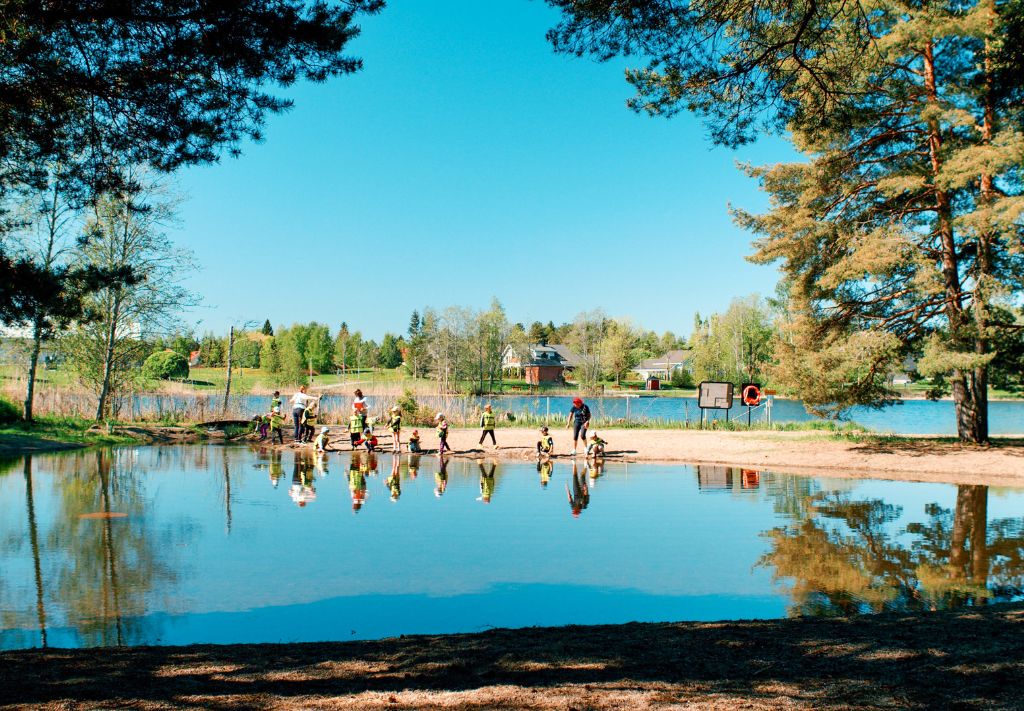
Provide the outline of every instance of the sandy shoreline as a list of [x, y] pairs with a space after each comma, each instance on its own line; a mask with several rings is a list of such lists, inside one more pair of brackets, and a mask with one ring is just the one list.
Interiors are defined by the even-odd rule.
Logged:
[[[1024, 486], [1024, 438], [994, 438], [988, 446], [964, 445], [948, 438], [920, 437], [850, 439], [812, 432], [656, 430], [625, 430], [607, 429], [600, 433], [609, 442], [606, 461], [720, 464], [754, 469], [860, 478], [872, 478], [1011, 486]], [[478, 445], [480, 430], [452, 428], [449, 439], [455, 457], [535, 459], [536, 430], [521, 428], [501, 428], [496, 431], [499, 447], [496, 451], [490, 444]], [[573, 444], [568, 430], [552, 428], [557, 458], [567, 458]], [[428, 453], [436, 453], [437, 441], [432, 429], [420, 428], [421, 438]], [[391, 451], [390, 434], [380, 437], [383, 451]], [[350, 449], [347, 439], [334, 443], [342, 452]]]
[[[926, 436], [885, 437], [881, 436], [847, 437], [812, 431], [702, 431], [696, 430], [606, 429], [600, 433], [609, 442], [606, 462], [636, 462], [710, 464], [799, 474], [1005, 486], [1024, 486], [1024, 436], [996, 437], [986, 446], [964, 445], [950, 438]], [[535, 460], [538, 432], [531, 428], [499, 428], [496, 433], [500, 448], [478, 444], [480, 430], [473, 428], [452, 428], [449, 439], [455, 457]], [[117, 432], [137, 437], [141, 443], [173, 444], [198, 440], [197, 432], [183, 428], [138, 425], [120, 427]], [[0, 456], [15, 456], [78, 448], [86, 445], [5, 435], [0, 441]], [[552, 428], [556, 459], [568, 459], [573, 444], [569, 430]], [[436, 454], [437, 440], [432, 428], [423, 426], [420, 430], [425, 454]], [[342, 427], [335, 426], [333, 447], [343, 452], [351, 449]], [[382, 451], [391, 452], [391, 436], [378, 429]], [[255, 447], [282, 447], [243, 438]], [[311, 447], [290, 442], [290, 434], [282, 448]], [[412, 428], [402, 433], [406, 442]]]
[[819, 709], [1019, 709], [1024, 678], [1024, 604], [905, 615], [890, 614], [836, 619], [803, 619], [697, 623], [693, 622], [494, 630], [477, 634], [403, 637], [367, 642], [12, 651], [0, 654], [5, 683], [0, 684], [0, 708], [91, 709], [95, 708], [434, 709], [628, 709], [694, 708], [720, 710]]

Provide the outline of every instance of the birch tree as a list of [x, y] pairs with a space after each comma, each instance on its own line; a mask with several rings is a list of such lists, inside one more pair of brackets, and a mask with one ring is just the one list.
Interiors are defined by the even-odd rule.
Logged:
[[148, 180], [143, 172], [133, 169], [127, 178], [134, 188], [128, 193], [104, 194], [98, 199], [86, 228], [86, 235], [75, 258], [105, 271], [128, 270], [134, 277], [132, 282], [101, 288], [88, 298], [87, 308], [90, 318], [78, 325], [70, 335], [63, 339], [62, 348], [80, 380], [96, 394], [95, 419], [100, 422], [110, 414], [111, 397], [135, 376], [137, 367], [148, 352], [147, 340], [173, 331], [182, 310], [196, 301], [180, 282], [193, 267], [190, 253], [173, 246], [162, 230], [173, 220], [175, 203], [161, 186]]

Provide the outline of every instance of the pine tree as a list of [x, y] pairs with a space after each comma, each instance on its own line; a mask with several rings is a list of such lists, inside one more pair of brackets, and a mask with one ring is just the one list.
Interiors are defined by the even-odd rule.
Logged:
[[269, 319], [266, 319], [262, 327], [261, 332], [263, 335], [270, 336], [274, 336], [274, 331]]
[[960, 438], [978, 443], [987, 440], [987, 383], [993, 343], [1005, 331], [1017, 328], [998, 307], [1018, 301], [1024, 289], [1021, 171], [1024, 153], [1019, 78], [1010, 71], [1020, 50], [1007, 39], [1020, 35], [1018, 3], [998, 4], [993, 0], [904, 3], [882, 0], [869, 6], [837, 0], [803, 0], [751, 10], [742, 0], [709, 0], [680, 11], [678, 4], [661, 0], [608, 3], [601, 0], [548, 0], [566, 12], [566, 20], [550, 34], [559, 50], [608, 56], [647, 51], [650, 64], [628, 74], [638, 91], [634, 109], [666, 115], [689, 107], [705, 114], [715, 141], [733, 145], [751, 140], [760, 128], [785, 129], [807, 161], [750, 170], [771, 197], [771, 211], [760, 216], [737, 211], [738, 222], [758, 234], [753, 261], [780, 263], [790, 296], [788, 325], [777, 350], [778, 376], [819, 412], [836, 413], [856, 404], [881, 405], [895, 398], [886, 377], [905, 355], [921, 351], [920, 372], [946, 378], [952, 390]]

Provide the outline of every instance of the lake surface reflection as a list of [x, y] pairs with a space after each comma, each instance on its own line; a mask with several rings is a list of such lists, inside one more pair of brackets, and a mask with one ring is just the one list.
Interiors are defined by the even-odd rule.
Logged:
[[320, 461], [305, 453], [259, 451], [243, 447], [198, 445], [115, 449], [36, 456], [0, 462], [0, 648], [291, 641], [374, 638], [401, 634], [476, 631], [493, 627], [846, 614], [955, 607], [1021, 598], [1024, 577], [1024, 490], [807, 477], [722, 467], [615, 463], [596, 469], [562, 460], [540, 467], [531, 462], [487, 461], [334, 454]]

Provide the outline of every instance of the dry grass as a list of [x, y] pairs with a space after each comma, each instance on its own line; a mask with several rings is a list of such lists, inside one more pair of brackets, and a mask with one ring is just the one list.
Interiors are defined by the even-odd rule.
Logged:
[[87, 650], [16, 651], [0, 654], [0, 708], [100, 708], [447, 709], [635, 709], [688, 708], [715, 709], [1020, 709], [1024, 664], [1024, 605], [1007, 605], [966, 611], [851, 618], [661, 624], [496, 630], [480, 634], [399, 638], [372, 642]]

